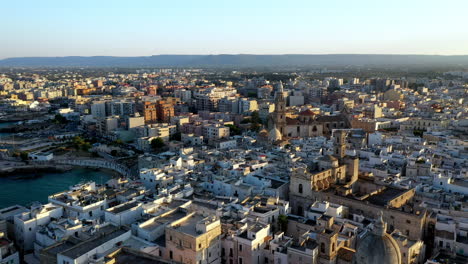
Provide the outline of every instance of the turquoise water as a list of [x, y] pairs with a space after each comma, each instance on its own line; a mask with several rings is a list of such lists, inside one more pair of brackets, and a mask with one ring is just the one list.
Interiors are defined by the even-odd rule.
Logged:
[[[27, 206], [36, 201], [47, 203], [47, 196], [61, 191], [68, 190], [69, 186], [85, 181], [94, 181], [99, 184], [105, 183], [108, 179], [112, 178], [111, 172], [102, 171], [82, 168], [76, 168], [67, 172], [41, 173], [40, 177], [31, 179], [15, 179], [11, 177], [4, 177], [0, 178], [0, 208], [3, 208], [17, 204]], [[31, 176], [30, 174], [20, 174], [16, 173], [14, 177]]]

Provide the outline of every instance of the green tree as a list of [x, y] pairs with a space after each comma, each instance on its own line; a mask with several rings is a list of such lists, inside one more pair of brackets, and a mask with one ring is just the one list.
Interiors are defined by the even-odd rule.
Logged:
[[165, 144], [162, 138], [158, 137], [156, 138], [151, 141], [151, 145], [154, 150], [157, 151], [161, 150], [165, 145]]
[[240, 135], [241, 133], [241, 129], [235, 125], [229, 124], [224, 126], [229, 127], [230, 131], [230, 135]]
[[75, 149], [78, 150], [88, 151], [91, 147], [91, 143], [78, 136], [76, 136], [75, 138], [74, 136], [72, 143]]
[[20, 153], [20, 157], [22, 161], [24, 161], [28, 160], [29, 157], [28, 152], [24, 151]]
[[182, 133], [178, 132], [174, 134], [170, 137], [170, 140], [174, 140], [181, 141], [181, 134]]
[[91, 144], [89, 142], [85, 142], [81, 145], [81, 149], [84, 151], [89, 151], [90, 147], [91, 149]]
[[59, 114], [56, 114], [54, 120], [54, 122], [60, 124], [64, 124], [68, 122], [68, 120], [63, 116]]
[[281, 215], [283, 214], [279, 215], [278, 220], [279, 229], [284, 232], [288, 231], [287, 230], [288, 223], [288, 219], [286, 215]]
[[73, 138], [72, 143], [73, 145], [77, 150], [81, 148], [81, 147], [84, 143], [85, 142], [84, 139], [79, 136], [77, 136]]
[[253, 111], [250, 118], [250, 130], [257, 132], [260, 131], [261, 127], [262, 121], [259, 115], [258, 111]]
[[251, 122], [254, 123], [261, 123], [262, 121], [259, 115], [259, 112], [258, 111], [254, 111], [253, 113], [252, 111], [251, 118]]

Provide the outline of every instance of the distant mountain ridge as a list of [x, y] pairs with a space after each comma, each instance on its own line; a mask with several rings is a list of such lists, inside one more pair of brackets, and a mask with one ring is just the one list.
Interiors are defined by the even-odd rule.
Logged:
[[161, 55], [134, 57], [94, 56], [89, 57], [79, 56], [53, 57], [27, 57], [9, 58], [0, 60], [0, 67], [214, 67], [227, 66], [248, 67], [263, 66], [261, 67], [278, 66], [345, 66], [349, 65], [360, 66], [395, 66], [399, 65], [406, 66], [468, 66], [468, 55], [455, 55], [451, 56], [435, 55], [393, 55], [371, 54], [333, 54], [315, 55], [299, 54], [277, 55], [231, 54], [221, 54], [219, 55]]

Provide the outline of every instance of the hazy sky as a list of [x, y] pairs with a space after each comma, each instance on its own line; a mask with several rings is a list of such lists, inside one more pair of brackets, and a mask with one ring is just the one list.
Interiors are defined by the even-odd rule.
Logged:
[[86, 56], [103, 55], [126, 56], [146, 56], [160, 54], [236, 54], [240, 53], [257, 54], [313, 54], [346, 53], [439, 54], [443, 55], [468, 54], [468, 0], [270, 0], [150, 0], [146, 1], [136, 0], [114, 1], [96, 0], [55, 1], [49, 0], [5, 0], [0, 2], [0, 58], [30, 56]]

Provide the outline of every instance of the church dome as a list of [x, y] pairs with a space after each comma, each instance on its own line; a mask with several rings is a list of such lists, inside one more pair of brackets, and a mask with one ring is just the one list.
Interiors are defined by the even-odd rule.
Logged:
[[386, 224], [383, 220], [381, 214], [380, 217], [376, 222], [372, 230], [365, 235], [362, 239], [358, 241], [356, 252], [353, 258], [353, 264], [372, 264], [376, 263], [381, 264], [401, 264], [401, 254], [398, 246], [396, 242], [391, 235], [386, 233]]
[[276, 128], [276, 125], [269, 133], [269, 140], [273, 142], [279, 141], [282, 140], [282, 136], [280, 131]]
[[266, 129], [262, 129], [258, 134], [258, 137], [266, 139], [268, 139], [269, 135], [269, 133]]
[[264, 128], [259, 132], [259, 135], [268, 135], [268, 131]]

